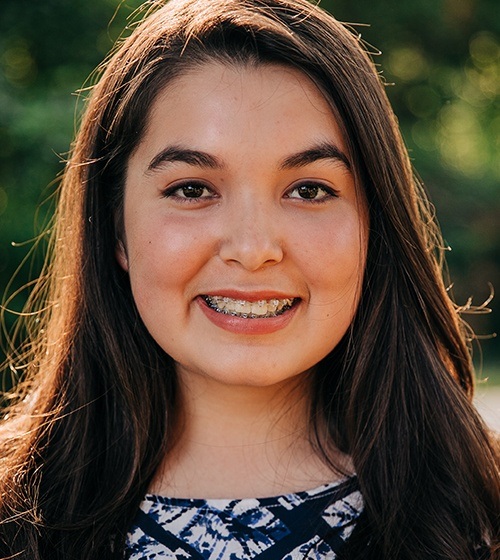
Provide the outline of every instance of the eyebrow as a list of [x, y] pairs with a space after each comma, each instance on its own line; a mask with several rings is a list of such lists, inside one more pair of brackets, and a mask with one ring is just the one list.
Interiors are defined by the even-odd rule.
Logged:
[[[164, 165], [170, 163], [180, 162], [204, 168], [221, 169], [225, 167], [224, 162], [215, 156], [203, 151], [196, 150], [185, 148], [181, 146], [168, 146], [156, 155], [152, 159], [147, 168], [146, 173], [153, 172]], [[280, 169], [291, 169], [305, 166], [320, 160], [332, 160], [340, 162], [349, 170], [351, 170], [351, 165], [348, 158], [338, 147], [329, 142], [325, 142], [291, 155], [282, 160], [279, 166]]]
[[168, 163], [181, 162], [200, 167], [206, 167], [214, 169], [223, 168], [224, 164], [216, 157], [206, 152], [184, 148], [180, 146], [168, 146], [154, 157], [149, 164], [147, 168], [147, 172], [152, 172]]
[[333, 160], [341, 162], [348, 170], [351, 170], [351, 165], [349, 160], [345, 154], [336, 146], [331, 143], [325, 142], [318, 145], [292, 155], [284, 159], [280, 166], [281, 169], [287, 169], [305, 166], [320, 160]]

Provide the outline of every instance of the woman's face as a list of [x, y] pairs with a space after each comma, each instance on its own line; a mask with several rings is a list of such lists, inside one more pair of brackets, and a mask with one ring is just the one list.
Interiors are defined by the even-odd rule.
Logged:
[[276, 65], [247, 66], [225, 65], [213, 62], [193, 69], [169, 84], [152, 105], [145, 135], [128, 163], [124, 199], [124, 236], [117, 249], [118, 262], [129, 273], [134, 299], [147, 329], [160, 346], [175, 360], [180, 376], [203, 376], [227, 385], [268, 386], [289, 380], [313, 367], [335, 347], [350, 325], [360, 296], [367, 241], [367, 212], [363, 196], [356, 190], [342, 135], [329, 106], [315, 85], [298, 70]]

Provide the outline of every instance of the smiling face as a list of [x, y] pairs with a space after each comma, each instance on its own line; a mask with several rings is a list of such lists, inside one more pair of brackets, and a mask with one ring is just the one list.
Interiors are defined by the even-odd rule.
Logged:
[[192, 69], [169, 84], [153, 103], [144, 137], [128, 162], [124, 198], [124, 234], [116, 252], [120, 265], [129, 273], [134, 299], [144, 324], [157, 343], [175, 360], [180, 376], [200, 375], [229, 385], [267, 386], [289, 380], [313, 367], [335, 347], [350, 325], [360, 296], [366, 251], [367, 213], [362, 195], [356, 190], [342, 135], [330, 107], [314, 84], [299, 71], [276, 65], [242, 66], [213, 63]]

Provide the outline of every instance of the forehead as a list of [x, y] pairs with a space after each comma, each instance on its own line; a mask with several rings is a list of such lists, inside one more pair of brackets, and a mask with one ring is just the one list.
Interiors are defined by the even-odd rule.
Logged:
[[303, 149], [306, 144], [333, 143], [346, 153], [342, 124], [336, 117], [329, 102], [312, 80], [301, 71], [284, 65], [270, 64], [247, 64], [209, 62], [189, 68], [162, 89], [150, 107], [145, 133], [138, 147], [138, 152], [159, 150], [165, 142], [192, 146], [213, 152], [236, 152], [245, 149], [267, 156], [270, 151], [277, 156]]

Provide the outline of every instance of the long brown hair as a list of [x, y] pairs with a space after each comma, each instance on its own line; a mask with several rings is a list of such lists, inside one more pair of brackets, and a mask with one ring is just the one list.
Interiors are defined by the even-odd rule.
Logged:
[[115, 261], [116, 240], [120, 232], [124, 175], [128, 159], [141, 139], [152, 102], [165, 85], [188, 68], [214, 59], [229, 64], [286, 64], [306, 73], [323, 93], [342, 125], [357, 183], [365, 192], [370, 212], [369, 246], [362, 296], [354, 322], [339, 345], [316, 368], [311, 413], [312, 436], [328, 462], [328, 445], [318, 433], [326, 421], [329, 441], [352, 456], [366, 507], [346, 549], [347, 559], [472, 559], [498, 550], [499, 480], [497, 458], [486, 429], [471, 404], [474, 375], [460, 319], [446, 292], [441, 275], [440, 239], [420, 183], [416, 180], [378, 74], [358, 38], [329, 15], [304, 0], [174, 0], [154, 10], [110, 58], [91, 96], [60, 187], [51, 258], [39, 290], [44, 302], [25, 361], [27, 374], [2, 425], [0, 481], [0, 555], [34, 559], [109, 559], [122, 557], [126, 532], [162, 457], [173, 444], [177, 387], [173, 362], [150, 337], [136, 311], [127, 276]]

